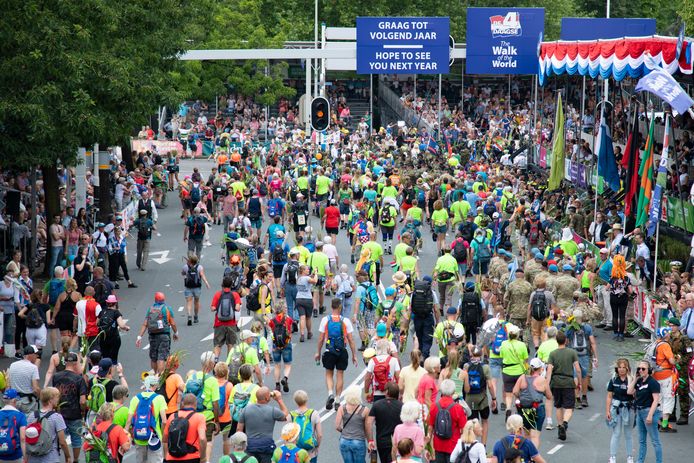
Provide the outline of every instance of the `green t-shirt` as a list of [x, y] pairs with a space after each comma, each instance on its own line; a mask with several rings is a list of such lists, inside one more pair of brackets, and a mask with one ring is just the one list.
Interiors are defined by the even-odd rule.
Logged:
[[404, 272], [408, 272], [414, 273], [416, 268], [417, 258], [413, 256], [408, 256], [406, 255], [401, 258], [400, 263], [400, 269]]
[[[272, 462], [276, 463], [281, 460], [285, 449], [289, 449], [290, 450], [296, 448], [296, 444], [286, 443], [279, 446], [274, 450], [272, 457]], [[296, 461], [292, 463], [307, 463], [310, 461], [310, 457], [307, 451], [303, 449], [298, 451]], [[249, 463], [248, 461], [245, 463]]]
[[400, 264], [401, 260], [405, 255], [406, 257], [406, 251], [409, 246], [408, 244], [402, 242], [397, 244], [394, 250], [395, 263], [396, 262], [399, 266]]
[[518, 376], [524, 374], [526, 370], [525, 363], [528, 357], [528, 353], [526, 345], [522, 342], [518, 340], [510, 340], [510, 339], [502, 342], [500, 349], [500, 355], [503, 361], [503, 367], [502, 372], [507, 375], [512, 376]]
[[306, 176], [301, 176], [297, 178], [297, 187], [301, 190], [308, 190], [309, 186], [309, 178]]
[[245, 183], [241, 181], [236, 181], [231, 184], [232, 195], [233, 193], [235, 196], [237, 192], [241, 194], [242, 197], [245, 192], [246, 187], [247, 188]]
[[325, 277], [327, 275], [326, 271], [326, 267], [329, 267], [329, 260], [328, 256], [324, 253], [320, 251], [317, 251], [312, 253], [309, 259], [309, 264], [313, 273], [314, 270], [317, 274], [317, 275]]
[[[203, 388], [203, 394], [204, 398], [203, 403], [205, 409], [202, 413], [205, 417], [206, 421], [209, 422], [214, 419], [213, 405], [216, 401], [218, 403], [220, 398], [219, 389], [219, 384], [213, 373], [207, 373], [204, 381]], [[203, 373], [198, 371], [195, 375], [196, 378], [202, 378]]]
[[444, 209], [439, 209], [441, 210], [436, 210], [432, 213], [431, 217], [432, 221], [435, 226], [443, 226], [447, 225], [448, 217], [449, 219], [448, 211]]
[[578, 355], [575, 350], [568, 348], [558, 348], [550, 353], [547, 364], [553, 366], [550, 385], [551, 388], [574, 388], [574, 363], [578, 361]]
[[320, 175], [316, 177], [316, 195], [323, 195], [328, 193], [330, 189], [330, 179], [324, 175]]
[[233, 353], [243, 351], [244, 353], [244, 363], [254, 366], [259, 364], [258, 353], [256, 349], [244, 342], [242, 342], [233, 347], [227, 358], [227, 364], [230, 365], [231, 363]]
[[129, 409], [127, 405], [121, 405], [113, 402], [115, 413], [114, 411], [113, 423], [119, 425], [124, 428], [125, 428], [128, 419]]
[[370, 260], [374, 262], [378, 261], [383, 254], [383, 248], [378, 242], [374, 241], [369, 241], [362, 245], [362, 249], [368, 249], [370, 252]]
[[[249, 456], [245, 461], [245, 463], [258, 463], [256, 458], [249, 455], [244, 452], [237, 452], [235, 451], [231, 453], [234, 455], [235, 459], [234, 461], [238, 462], [242, 461], [245, 457]], [[233, 463], [231, 456], [225, 455], [219, 459], [218, 463]]]
[[550, 353], [558, 348], [558, 344], [556, 339], [549, 339], [541, 343], [538, 349], [537, 353], [537, 357], [545, 363], [547, 363], [549, 358]]
[[[160, 420], [161, 413], [166, 410], [167, 406], [166, 399], [162, 396], [157, 394], [157, 396], [153, 399], [152, 403], [154, 410], [154, 416], [156, 424], [155, 429], [160, 441], [162, 437], [162, 424]], [[129, 415], [135, 415], [139, 401], [139, 396], [140, 394], [146, 398], [156, 393], [151, 391], [147, 391], [141, 393], [132, 398], [129, 407]], [[142, 446], [147, 445], [147, 441], [145, 441], [134, 439], [135, 443]]]
[[454, 216], [452, 222], [454, 225], [462, 221], [466, 218], [468, 213], [471, 208], [471, 206], [468, 202], [464, 200], [460, 200], [453, 203], [450, 208], [451, 212], [453, 212]]
[[423, 211], [420, 207], [416, 206], [412, 206], [414, 207], [409, 208], [407, 212], [407, 217], [411, 217], [415, 220], [420, 222], [421, 223], [422, 221]]
[[396, 198], [398, 193], [396, 187], [392, 186], [385, 186], [381, 192], [381, 196], [385, 198], [388, 197]]
[[295, 246], [290, 249], [290, 253], [293, 251], [298, 251], [299, 255], [299, 263], [303, 265], [306, 265], [311, 255], [311, 253], [306, 247], [302, 245], [303, 246]]
[[455, 258], [449, 253], [445, 253], [445, 254], [437, 259], [436, 264], [434, 270], [439, 275], [444, 272], [452, 273], [454, 276], [447, 278], [443, 279], [439, 277], [436, 279], [441, 282], [446, 282], [453, 281], [458, 273], [458, 264]]
[[577, 245], [575, 241], [560, 241], [559, 245], [562, 250], [563, 250], [564, 254], [571, 256], [575, 256], [578, 252], [579, 250]]
[[395, 225], [395, 220], [397, 216], [397, 212], [396, 208], [391, 205], [388, 205], [390, 206], [386, 206], [390, 209], [390, 214], [391, 220], [387, 222], [381, 222], [381, 225], [391, 227]]
[[439, 347], [439, 357], [444, 357], [446, 354], [446, 347], [450, 338], [450, 335], [457, 329], [464, 333], [464, 326], [460, 323], [454, 320], [445, 320], [438, 323], [434, 331], [433, 338], [436, 339]]

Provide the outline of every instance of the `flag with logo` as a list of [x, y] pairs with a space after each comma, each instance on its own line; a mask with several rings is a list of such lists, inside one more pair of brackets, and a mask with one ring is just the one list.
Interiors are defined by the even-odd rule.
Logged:
[[430, 135], [427, 145], [427, 149], [430, 153], [435, 154], [433, 155], [438, 154], [439, 148], [439, 147], [436, 141]]
[[667, 167], [669, 159], [669, 149], [670, 117], [666, 117], [665, 132], [663, 142], [663, 149], [657, 173], [656, 182], [650, 206], [649, 221], [648, 220], [647, 235], [650, 237], [654, 235], [656, 231], [656, 227], [660, 219], [661, 215], [662, 194], [666, 186], [667, 178]]
[[649, 216], [651, 196], [652, 196], [653, 180], [654, 134], [655, 115], [652, 113], [648, 136], [639, 171], [640, 182], [636, 221], [635, 226], [640, 227], [646, 224]]
[[598, 176], [602, 177], [609, 188], [616, 192], [620, 191], [620, 179], [617, 169], [617, 165], [613, 147], [613, 143], [608, 126], [607, 127], [604, 111], [603, 111], [600, 124], [598, 140], [599, 140], [599, 147], [597, 151], [598, 157]]
[[548, 190], [554, 190], [558, 189], [564, 176], [565, 167], [564, 124], [564, 117], [562, 105], [561, 92], [558, 96], [555, 118], [554, 131], [552, 145], [552, 159], [549, 179], [548, 180]]

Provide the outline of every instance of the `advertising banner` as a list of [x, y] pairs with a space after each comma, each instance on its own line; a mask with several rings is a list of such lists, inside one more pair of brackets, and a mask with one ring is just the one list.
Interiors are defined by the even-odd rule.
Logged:
[[626, 37], [638, 37], [651, 36], [656, 34], [656, 20], [652, 18], [562, 18], [561, 23], [561, 40], [566, 41], [612, 39]]
[[449, 49], [450, 19], [445, 17], [356, 17], [357, 43], [357, 74], [448, 74], [450, 54]]
[[544, 8], [467, 8], [467, 41], [466, 74], [536, 74], [538, 70], [538, 45], [544, 32]]

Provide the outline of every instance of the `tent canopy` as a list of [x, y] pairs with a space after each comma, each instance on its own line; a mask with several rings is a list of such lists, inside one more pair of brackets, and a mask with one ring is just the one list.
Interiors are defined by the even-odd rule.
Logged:
[[541, 44], [539, 59], [539, 82], [542, 86], [546, 78], [554, 74], [559, 75], [563, 74], [589, 76], [593, 78], [600, 76], [605, 79], [612, 76], [617, 82], [627, 77], [637, 78], [649, 73], [654, 67], [661, 67], [671, 74], [678, 71], [684, 74], [692, 74], [692, 40], [685, 37], [678, 62], [675, 57], [678, 37], [653, 36], [590, 41], [565, 41], [545, 42]]

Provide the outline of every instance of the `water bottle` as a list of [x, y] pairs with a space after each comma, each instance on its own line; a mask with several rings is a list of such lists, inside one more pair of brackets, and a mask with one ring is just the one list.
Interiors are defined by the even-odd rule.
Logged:
[[376, 450], [372, 450], [371, 452], [370, 450], [370, 463], [378, 463], [378, 456]]

